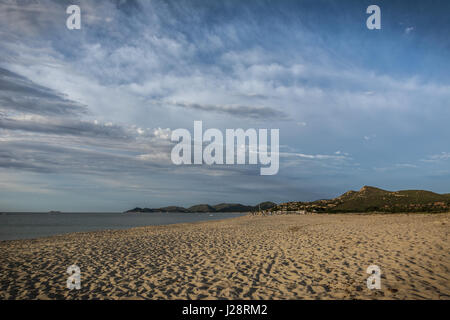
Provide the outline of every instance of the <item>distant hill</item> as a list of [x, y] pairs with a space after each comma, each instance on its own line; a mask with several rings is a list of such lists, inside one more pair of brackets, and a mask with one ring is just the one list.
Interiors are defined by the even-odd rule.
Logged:
[[252, 206], [247, 206], [240, 204], [234, 204], [222, 203], [213, 206], [216, 212], [248, 212], [253, 210], [255, 208]]
[[156, 212], [158, 212], [154, 210], [156, 209], [144, 208], [137, 207], [135, 208], [124, 212], [127, 213], [139, 213]]
[[248, 206], [240, 204], [236, 204], [222, 203], [212, 206], [205, 204], [201, 204], [192, 206], [188, 208], [173, 206], [152, 209], [148, 208], [143, 208], [137, 207], [133, 209], [127, 211], [124, 213], [133, 213], [162, 212], [192, 212], [190, 213], [199, 212], [245, 212], [258, 211], [260, 207], [262, 210], [266, 210], [276, 206], [278, 204], [271, 202], [263, 202], [255, 206]]
[[349, 191], [336, 198], [328, 200], [319, 200], [311, 202], [292, 202], [284, 203], [270, 209], [270, 211], [295, 211], [318, 212], [330, 213], [349, 212], [445, 212], [450, 211], [450, 194], [439, 194], [428, 191], [420, 190], [405, 190], [392, 192], [369, 186], [365, 186], [358, 191]]
[[189, 210], [183, 207], [173, 206], [167, 206], [169, 207], [165, 207], [157, 209], [157, 211], [162, 212], [189, 212]]
[[266, 210], [274, 207], [278, 205], [277, 204], [273, 202], [269, 202], [269, 201], [267, 202], [263, 202], [255, 206], [255, 210], [256, 209]]
[[207, 204], [198, 204], [200, 205], [195, 205], [189, 208], [188, 209], [189, 212], [213, 212], [217, 211], [211, 206]]

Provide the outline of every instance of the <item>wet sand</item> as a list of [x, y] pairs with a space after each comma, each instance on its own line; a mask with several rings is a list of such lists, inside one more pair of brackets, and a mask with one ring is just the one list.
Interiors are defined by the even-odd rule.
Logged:
[[[295, 215], [262, 217], [248, 216], [218, 221], [162, 226], [143, 227], [126, 230], [77, 233], [34, 240], [0, 241], [0, 299], [446, 299], [450, 299], [450, 275], [449, 214], [371, 215], [341, 215]], [[367, 266], [377, 264], [382, 272], [380, 290], [369, 290], [366, 285]], [[75, 263], [81, 270], [81, 290], [66, 289], [67, 268]]]

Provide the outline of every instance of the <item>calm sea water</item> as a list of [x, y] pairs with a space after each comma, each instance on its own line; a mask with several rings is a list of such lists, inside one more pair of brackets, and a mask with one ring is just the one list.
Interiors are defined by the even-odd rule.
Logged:
[[139, 213], [135, 214], [113, 213], [9, 213], [2, 213], [0, 216], [0, 240], [30, 239], [74, 232], [78, 232], [93, 231], [111, 229], [123, 229], [142, 226], [155, 225], [162, 225], [222, 219], [241, 216], [245, 215], [245, 213]]

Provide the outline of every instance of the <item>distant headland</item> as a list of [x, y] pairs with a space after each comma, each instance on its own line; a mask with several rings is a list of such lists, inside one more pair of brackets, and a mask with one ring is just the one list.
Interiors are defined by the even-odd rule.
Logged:
[[320, 200], [308, 202], [303, 202], [295, 201], [278, 204], [271, 202], [263, 202], [255, 206], [250, 206], [239, 204], [222, 203], [213, 206], [206, 204], [200, 204], [187, 208], [175, 206], [170, 206], [156, 209], [144, 208], [136, 208], [126, 211], [126, 213], [149, 212], [183, 212], [187, 213], [194, 212], [249, 212], [267, 214], [311, 213], [350, 213], [373, 212], [395, 213], [406, 212], [450, 212], [450, 194], [440, 194], [429, 191], [421, 190], [386, 191], [375, 187], [365, 186], [358, 191], [348, 191], [340, 196], [332, 199]]
[[200, 204], [192, 206], [188, 208], [181, 207], [177, 206], [171, 206], [159, 208], [142, 208], [138, 207], [124, 212], [127, 213], [137, 213], [160, 212], [174, 212], [193, 213], [232, 212], [249, 212], [263, 210], [267, 210], [273, 207], [277, 206], [277, 204], [272, 202], [263, 202], [255, 206], [251, 206], [234, 203], [221, 203], [216, 205]]
[[338, 197], [326, 200], [320, 200], [309, 202], [291, 202], [283, 203], [260, 213], [272, 214], [301, 213], [353, 213], [375, 212], [386, 213], [431, 212], [450, 212], [450, 194], [440, 194], [429, 191], [421, 190], [413, 190], [387, 191], [379, 188], [368, 186], [364, 186], [358, 191], [350, 190]]

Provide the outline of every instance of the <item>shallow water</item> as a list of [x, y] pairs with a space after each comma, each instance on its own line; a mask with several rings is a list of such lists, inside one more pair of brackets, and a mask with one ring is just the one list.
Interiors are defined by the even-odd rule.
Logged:
[[78, 232], [93, 231], [111, 229], [123, 229], [142, 226], [155, 225], [161, 225], [223, 219], [245, 215], [245, 213], [137, 213], [133, 214], [115, 213], [8, 213], [0, 214], [0, 240], [30, 239], [74, 232]]

